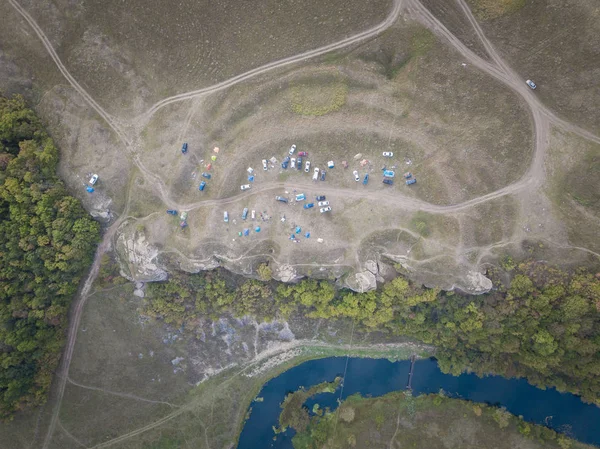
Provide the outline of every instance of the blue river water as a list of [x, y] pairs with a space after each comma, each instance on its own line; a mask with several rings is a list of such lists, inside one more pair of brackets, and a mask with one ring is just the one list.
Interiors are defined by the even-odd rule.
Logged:
[[[527, 421], [548, 426], [558, 431], [565, 432], [571, 437], [583, 442], [600, 446], [600, 407], [583, 403], [576, 395], [560, 393], [554, 389], [541, 390], [528, 384], [525, 379], [508, 379], [498, 376], [480, 378], [473, 374], [463, 374], [459, 376], [444, 374], [440, 371], [434, 359], [416, 361], [412, 384], [413, 395], [436, 393], [443, 389], [447, 395], [473, 401], [504, 406], [511, 414], [520, 415]], [[366, 396], [375, 397], [406, 388], [410, 365], [409, 361], [392, 362], [382, 359], [333, 357], [306, 362], [283, 373], [265, 384], [258, 396], [263, 398], [263, 402], [252, 402], [251, 414], [240, 435], [238, 449], [292, 449], [293, 429], [274, 437], [273, 426], [278, 426], [278, 418], [281, 411], [280, 405], [287, 394], [303, 387], [308, 388], [318, 383], [334, 380], [336, 376], [343, 376], [347, 362], [342, 399], [357, 393]], [[334, 409], [340, 394], [340, 389], [333, 394], [320, 394], [309, 400], [306, 404], [310, 411], [314, 403]]]

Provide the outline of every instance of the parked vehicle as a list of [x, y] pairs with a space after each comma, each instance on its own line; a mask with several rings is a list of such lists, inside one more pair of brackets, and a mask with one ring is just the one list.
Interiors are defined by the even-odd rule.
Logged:
[[356, 182], [359, 182], [360, 180], [359, 176], [358, 171], [354, 170], [353, 173], [354, 177]]
[[307, 174], [310, 170], [310, 165], [311, 165], [310, 161], [306, 161], [305, 167], [305, 171]]
[[262, 161], [263, 169], [265, 172], [268, 169], [267, 162], [268, 161], [263, 159]]
[[318, 204], [319, 207], [329, 206], [329, 201], [319, 201]]
[[206, 186], [206, 182], [204, 181], [202, 181], [199, 186], [199, 190], [202, 191], [204, 190]]
[[303, 194], [297, 194], [295, 198], [296, 198], [296, 201], [302, 201], [306, 199], [305, 194], [301, 193]]
[[177, 215], [178, 213], [178, 211], [176, 210], [167, 210], [167, 212], [166, 210], [167, 214], [173, 215]]
[[242, 215], [242, 219], [245, 220], [247, 219], [248, 209], [249, 208], [244, 208], [243, 211]]
[[251, 213], [251, 219], [254, 220], [255, 220], [256, 216], [255, 210], [252, 210]]
[[183, 142], [182, 148], [181, 150], [183, 154], [186, 154], [188, 150], [188, 144], [186, 141], [184, 144]]
[[282, 168], [287, 169], [290, 161], [290, 157], [288, 156], [286, 156], [281, 164]]
[[536, 85], [532, 80], [526, 80], [526, 83], [531, 89], [535, 90], [537, 86]]
[[333, 169], [334, 167], [334, 163], [333, 161], [329, 161], [327, 164], [329, 169]]
[[247, 190], [251, 188], [251, 185], [249, 184], [245, 184], [247, 185], [241, 185], [241, 190], [243, 191]]
[[406, 185], [411, 185], [416, 183], [418, 181], [414, 178], [412, 179], [410, 179], [406, 181]]
[[325, 195], [319, 195], [321, 196], [317, 196], [316, 199], [318, 201], [323, 201], [327, 198], [326, 197]]
[[389, 185], [393, 185], [393, 180], [388, 178], [384, 178], [383, 181], [383, 183]]
[[365, 174], [365, 175], [362, 182], [364, 184], [362, 185], [367, 185], [368, 183], [369, 178], [369, 174]]
[[303, 157], [309, 156], [308, 155], [308, 153], [303, 151], [304, 152], [300, 152], [299, 151], [298, 156]]
[[394, 178], [395, 176], [395, 172], [391, 170], [384, 170], [383, 175], [385, 177]]
[[204, 172], [203, 172], [201, 176], [207, 179], [211, 179], [212, 175], [210, 173]]
[[326, 171], [325, 170], [321, 170], [321, 181], [325, 181], [326, 173]]
[[393, 157], [394, 153], [392, 152], [383, 152], [383, 156], [386, 157], [391, 157], [389, 158]]
[[302, 168], [302, 158], [300, 157], [298, 157], [297, 162], [296, 168], [299, 170], [303, 169]]
[[305, 210], [306, 209], [309, 209], [314, 207], [314, 203], [308, 203], [303, 206]]
[[188, 214], [188, 213], [189, 212], [185, 211], [181, 213], [180, 218], [183, 221], [187, 220]]
[[229, 222], [229, 218], [228, 213], [227, 211], [224, 211], [224, 222], [227, 223]]
[[413, 175], [409, 172], [405, 172], [407, 173], [404, 173], [403, 177], [406, 179], [410, 179], [412, 176]]
[[296, 150], [296, 146], [297, 145], [293, 144], [290, 149], [289, 152], [290, 157], [294, 152]]
[[97, 183], [99, 176], [97, 174], [93, 174], [90, 180], [89, 179], [89, 184], [94, 185]]
[[292, 169], [296, 168], [296, 158], [291, 158], [291, 167]]
[[320, 208], [320, 213], [323, 213], [331, 211], [331, 207], [329, 206], [325, 207]]
[[284, 203], [288, 203], [288, 199], [280, 196], [276, 196], [275, 198], [276, 200]]
[[312, 176], [313, 181], [317, 181], [319, 176], [319, 168], [315, 168], [314, 170], [313, 177]]

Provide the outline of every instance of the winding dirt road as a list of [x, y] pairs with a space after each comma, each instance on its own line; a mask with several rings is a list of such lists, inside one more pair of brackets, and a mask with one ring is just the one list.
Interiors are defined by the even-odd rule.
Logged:
[[[15, 0], [7, 0], [32, 28], [61, 73], [70, 84], [99, 115], [115, 133], [132, 156], [135, 164], [146, 178], [156, 186], [162, 199], [167, 206], [189, 211], [196, 208], [233, 203], [246, 196], [277, 190], [298, 188], [310, 192], [316, 192], [316, 188], [302, 184], [286, 183], [267, 183], [251, 190], [225, 199], [201, 201], [189, 204], [179, 204], [170, 198], [168, 190], [161, 178], [144, 166], [136, 150], [139, 146], [139, 133], [157, 111], [170, 104], [212, 94], [262, 74], [349, 46], [378, 35], [394, 24], [405, 6], [408, 13], [454, 47], [471, 64], [503, 83], [524, 99], [529, 107], [534, 125], [535, 147], [533, 159], [527, 172], [520, 180], [494, 192], [458, 204], [441, 206], [413, 198], [387, 192], [374, 192], [319, 186], [319, 192], [348, 196], [359, 199], [374, 199], [412, 210], [421, 210], [433, 213], [448, 213], [460, 211], [524, 189], [535, 189], [541, 185], [545, 177], [543, 165], [548, 143], [551, 124], [579, 135], [586, 139], [600, 143], [599, 137], [558, 117], [541, 103], [531, 90], [526, 87], [522, 78], [505, 63], [483, 32], [464, 0], [456, 0], [491, 58], [491, 62], [484, 60], [471, 51], [417, 0], [394, 0], [392, 9], [384, 21], [369, 29], [341, 41], [272, 62], [211, 86], [163, 99], [124, 127], [119, 120], [106, 112], [77, 81], [69, 72], [58, 56], [44, 32], [22, 6]], [[82, 313], [92, 285], [96, 278], [102, 257], [109, 248], [115, 234], [127, 215], [129, 194], [125, 211], [120, 219], [107, 230], [96, 252], [94, 262], [78, 296], [73, 302], [67, 341], [56, 378], [57, 399], [53, 409], [51, 420], [41, 447], [47, 449], [56, 428], [61, 405]], [[188, 405], [142, 428], [96, 446], [105, 447], [118, 443], [164, 423], [191, 408], [193, 404]], [[125, 129], [133, 130], [134, 136], [128, 135]]]

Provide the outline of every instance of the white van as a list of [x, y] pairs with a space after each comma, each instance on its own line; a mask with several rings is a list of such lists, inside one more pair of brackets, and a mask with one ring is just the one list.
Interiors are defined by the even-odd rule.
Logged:
[[317, 181], [318, 180], [319, 172], [319, 168], [315, 168], [314, 171], [312, 179], [313, 181]]

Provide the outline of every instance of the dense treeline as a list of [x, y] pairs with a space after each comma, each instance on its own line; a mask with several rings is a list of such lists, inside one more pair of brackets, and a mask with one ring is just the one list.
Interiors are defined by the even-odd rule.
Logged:
[[78, 200], [69, 196], [56, 174], [58, 151], [38, 119], [19, 95], [10, 99], [0, 96], [0, 419], [8, 419], [15, 411], [44, 402], [64, 342], [68, 308], [83, 271], [91, 264], [94, 248], [99, 239], [99, 225], [88, 216]]
[[362, 294], [335, 289], [333, 285], [325, 281], [305, 280], [294, 285], [267, 283], [249, 280], [240, 286], [228, 285], [217, 272], [195, 275], [178, 274], [169, 282], [149, 284], [147, 308], [149, 314], [177, 325], [194, 326], [198, 318], [231, 312], [238, 316], [253, 315], [261, 318], [288, 317], [296, 313], [311, 318], [350, 318], [367, 330], [380, 330], [413, 337], [438, 347], [437, 355], [442, 370], [456, 374], [469, 368], [480, 374], [497, 373], [506, 376], [525, 377], [538, 386], [552, 386], [579, 394], [589, 401], [600, 403], [600, 279], [584, 272], [568, 274], [541, 264], [529, 263], [515, 267], [511, 284], [486, 295], [470, 296], [419, 288], [400, 276], [377, 290]]

